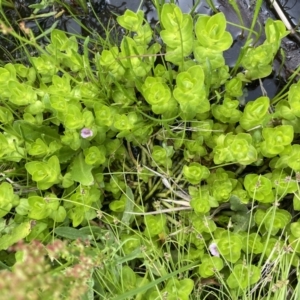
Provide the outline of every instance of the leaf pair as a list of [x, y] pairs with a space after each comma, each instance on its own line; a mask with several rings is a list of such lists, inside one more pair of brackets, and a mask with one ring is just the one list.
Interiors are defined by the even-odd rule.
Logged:
[[49, 188], [55, 184], [59, 183], [61, 179], [60, 168], [60, 164], [58, 159], [57, 156], [51, 156], [47, 162], [34, 161], [26, 163], [25, 166], [26, 169], [29, 174], [32, 175], [32, 179], [37, 182], [38, 189], [45, 190]]

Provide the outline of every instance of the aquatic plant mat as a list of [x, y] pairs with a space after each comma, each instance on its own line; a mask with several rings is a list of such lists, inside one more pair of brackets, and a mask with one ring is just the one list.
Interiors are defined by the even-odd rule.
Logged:
[[[207, 14], [197, 14], [198, 2], [185, 13], [177, 4], [155, 1], [151, 4], [157, 12], [157, 22], [151, 22], [143, 10], [127, 10], [120, 15], [115, 11], [104, 25], [96, 10], [97, 6], [85, 1], [34, 3], [23, 10], [33, 9], [35, 14], [17, 19], [15, 3], [8, 1], [2, 3], [1, 36], [2, 61], [0, 69], [0, 156], [1, 160], [0, 205], [0, 299], [260, 299], [299, 299], [300, 207], [299, 183], [300, 179], [300, 84], [297, 79], [300, 67], [288, 68], [282, 42], [292, 38], [283, 21], [268, 18], [259, 26], [263, 0], [251, 5], [254, 17], [249, 27], [242, 18], [241, 9], [234, 1], [228, 1], [237, 18], [235, 23], [228, 20], [220, 7], [208, 0], [206, 4]], [[60, 28], [66, 15], [72, 17], [72, 24], [80, 24], [75, 33]], [[97, 32], [89, 27], [92, 20], [83, 17], [92, 12], [103, 32]], [[239, 30], [238, 36], [228, 30], [233, 27]]]

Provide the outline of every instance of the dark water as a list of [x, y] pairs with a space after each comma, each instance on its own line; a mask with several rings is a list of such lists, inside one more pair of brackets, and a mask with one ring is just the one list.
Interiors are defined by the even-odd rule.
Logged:
[[[60, 29], [72, 34], [77, 34], [83, 36], [89, 36], [96, 39], [98, 35], [107, 38], [107, 28], [113, 28], [110, 32], [110, 38], [115, 42], [121, 41], [122, 33], [116, 22], [116, 16], [122, 14], [127, 8], [135, 11], [139, 8], [145, 12], [145, 18], [154, 26], [158, 23], [157, 14], [154, 6], [151, 0], [132, 0], [128, 1], [118, 0], [96, 0], [90, 1], [85, 9], [79, 6], [75, 0], [69, 0], [64, 2], [68, 9], [62, 5], [50, 5], [38, 11], [38, 15], [50, 13], [54, 9], [58, 12], [66, 11], [57, 18], [53, 16], [40, 18], [25, 21], [26, 25], [34, 32], [35, 36], [48, 29], [52, 26], [54, 22], [58, 22], [56, 28]], [[285, 80], [294, 69], [300, 65], [300, 43], [291, 38], [286, 38], [283, 44], [287, 57], [285, 67], [279, 76]], [[19, 22], [31, 16], [34, 9], [28, 7], [32, 4], [40, 3], [40, 1], [32, 0], [15, 1], [15, 9], [5, 9], [4, 14], [17, 31]], [[3, 63], [12, 59], [19, 61], [26, 60], [26, 57], [21, 50], [16, 50], [16, 41], [8, 36], [0, 35], [0, 60]], [[234, 43], [232, 47], [224, 53], [227, 64], [232, 67], [235, 63], [241, 48], [246, 40], [241, 36], [242, 32], [237, 26], [228, 25], [228, 29], [234, 38]], [[188, 13], [195, 5], [195, 13], [200, 14], [207, 14], [211, 15], [213, 12], [206, 1], [202, 0], [196, 7], [196, 0], [178, 0], [177, 4], [181, 7], [182, 11]], [[296, 27], [300, 17], [300, 6], [296, 0], [279, 1], [287, 16]], [[240, 24], [240, 20], [227, 0], [214, 0], [215, 7], [220, 11], [224, 12], [228, 21], [236, 24]], [[253, 0], [236, 1], [242, 13], [244, 25], [249, 28], [251, 24], [254, 9]], [[280, 81], [276, 79], [276, 67], [282, 62], [278, 61], [274, 65], [275, 73], [271, 76], [263, 80], [263, 85], [270, 97], [274, 96], [280, 86]], [[256, 26], [256, 30], [262, 25], [269, 16], [274, 19], [278, 18], [270, 6], [267, 5], [268, 1], [264, 1]], [[261, 88], [257, 82], [248, 87], [248, 100], [262, 95]], [[47, 37], [40, 40], [40, 44], [48, 44]], [[258, 43], [265, 39], [262, 34], [261, 39]], [[82, 24], [77, 24], [79, 19]]]
[[279, 1], [283, 9], [286, 13], [287, 16], [292, 24], [296, 27], [296, 26], [299, 27], [300, 17], [300, 5], [299, 0], [291, 0], [287, 1]]

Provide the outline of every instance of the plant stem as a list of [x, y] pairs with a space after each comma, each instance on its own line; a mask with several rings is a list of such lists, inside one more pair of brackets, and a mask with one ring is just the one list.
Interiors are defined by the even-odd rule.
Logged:
[[291, 31], [292, 34], [296, 33], [295, 32], [286, 16], [283, 11], [279, 5], [276, 0], [269, 0], [271, 4], [275, 10], [277, 14], [288, 30]]
[[158, 180], [158, 181], [146, 196], [145, 199], [146, 200], [148, 200], [156, 191], [161, 184], [162, 186], [162, 184], [161, 180]]

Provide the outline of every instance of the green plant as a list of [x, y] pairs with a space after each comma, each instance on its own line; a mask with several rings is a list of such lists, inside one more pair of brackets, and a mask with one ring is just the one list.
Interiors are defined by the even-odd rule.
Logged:
[[[283, 252], [280, 275], [284, 276], [299, 263], [298, 222], [290, 223], [293, 217], [286, 209], [277, 207], [289, 197], [293, 197], [294, 209], [299, 211], [299, 119], [299, 83], [294, 83], [286, 94], [273, 105], [266, 95], [249, 102], [241, 111], [239, 99], [244, 95], [248, 83], [268, 76], [281, 40], [287, 33], [281, 21], [268, 20], [265, 25], [266, 41], [261, 45], [255, 47], [247, 41], [232, 72], [225, 63], [223, 52], [231, 47], [233, 40], [226, 28], [226, 20], [223, 12], [210, 16], [193, 16], [183, 13], [173, 2], [160, 6], [160, 28], [155, 32], [145, 20], [142, 12], [127, 11], [116, 19], [126, 32], [119, 45], [104, 44], [102, 50], [89, 59], [89, 38], [82, 39], [82, 46], [76, 38], [56, 29], [51, 30], [49, 42], [43, 50], [32, 38], [31, 43], [37, 47], [39, 55], [30, 58], [30, 67], [12, 62], [0, 67], [1, 107], [0, 157], [3, 164], [0, 202], [0, 256], [6, 269], [17, 265], [6, 250], [21, 239], [31, 242], [38, 240], [50, 246], [54, 236], [72, 241], [78, 238], [89, 240], [86, 251], [89, 255], [100, 254], [99, 268], [95, 268], [94, 262], [90, 264], [90, 289], [102, 299], [122, 299], [133, 297], [137, 299], [155, 299], [159, 297], [187, 299], [196, 293], [197, 283], [205, 285], [202, 295], [207, 298], [212, 288], [203, 278], [227, 287], [221, 294], [247, 298], [251, 293], [251, 289], [260, 284], [265, 264], [274, 259], [272, 251], [277, 241], [283, 248], [289, 241], [296, 252]], [[71, 258], [67, 255], [60, 269], [64, 269], [80, 256], [80, 251]], [[268, 287], [262, 287], [257, 293], [262, 299], [268, 292]], [[19, 35], [19, 40], [25, 44], [25, 39]], [[297, 284], [291, 283], [295, 290], [299, 288]]]

